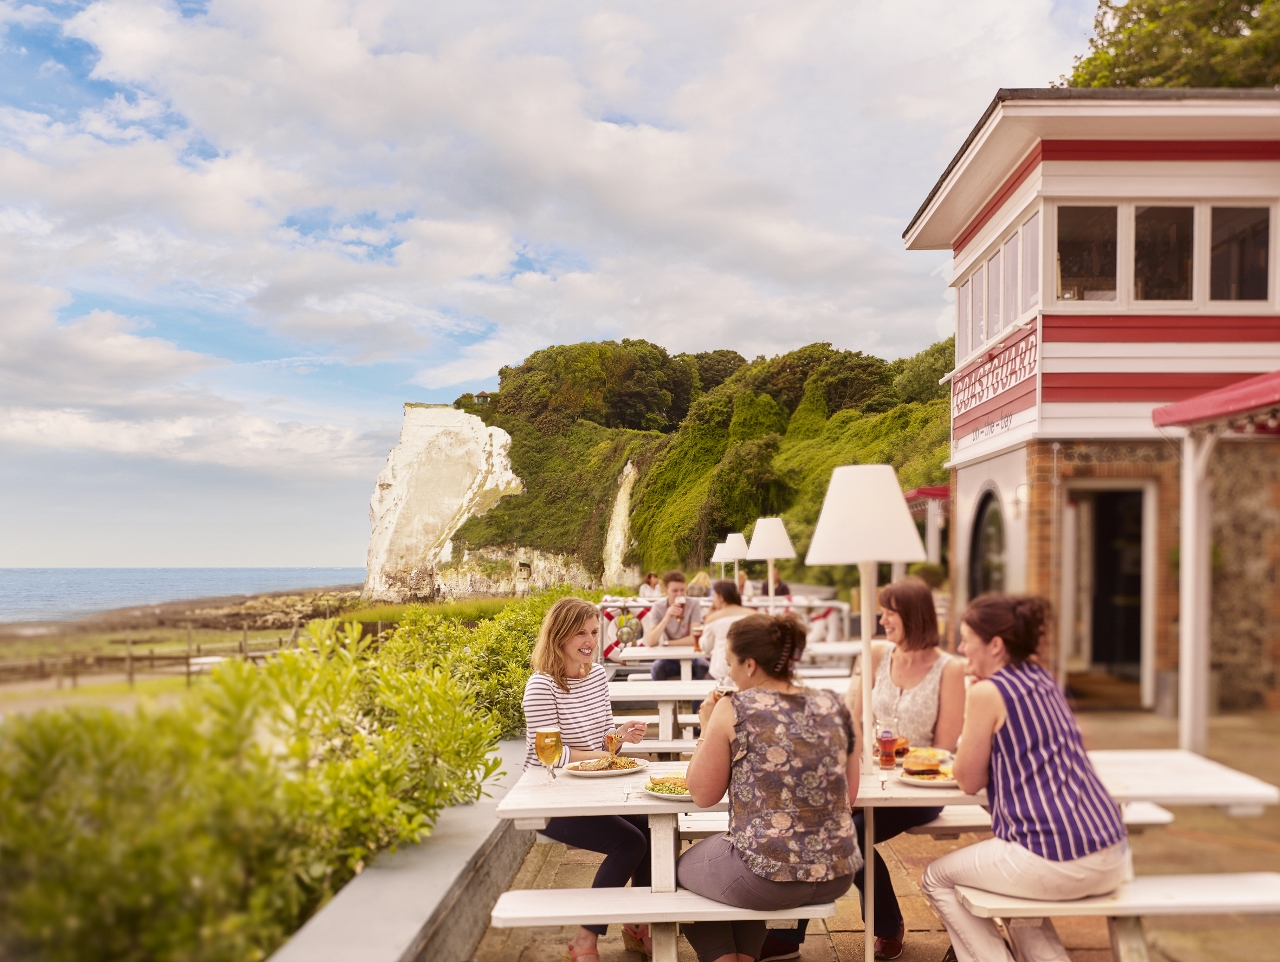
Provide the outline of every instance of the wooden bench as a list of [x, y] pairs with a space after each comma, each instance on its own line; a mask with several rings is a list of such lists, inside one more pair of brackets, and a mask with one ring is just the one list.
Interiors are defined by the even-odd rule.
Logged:
[[[954, 839], [963, 833], [991, 831], [991, 815], [978, 805], [946, 806], [939, 817], [928, 823], [908, 830], [909, 834], [928, 834], [940, 839]], [[678, 822], [681, 839], [693, 840], [721, 834], [728, 830], [728, 814], [721, 812], [694, 812], [680, 815]], [[1133, 802], [1122, 806], [1125, 823], [1131, 834], [1136, 834], [1146, 828], [1170, 824], [1174, 819], [1173, 814], [1160, 806], [1144, 802]]]
[[850, 667], [807, 665], [798, 665], [795, 669], [796, 675], [803, 678], [817, 678], [848, 679], [852, 677]]
[[1280, 914], [1280, 872], [1259, 872], [1197, 875], [1141, 876], [1111, 894], [1063, 902], [1048, 902], [991, 893], [963, 886], [956, 887], [958, 896], [963, 905], [978, 917], [1008, 920], [1095, 916], [1107, 916], [1114, 962], [1145, 962], [1149, 959], [1140, 917], [1165, 915]]
[[[907, 830], [909, 834], [930, 835], [938, 839], [954, 839], [965, 833], [991, 831], [991, 817], [988, 811], [977, 805], [946, 806], [940, 815], [931, 822]], [[1173, 813], [1157, 804], [1146, 802], [1131, 802], [1122, 806], [1122, 815], [1130, 834], [1138, 834], [1146, 828], [1171, 824], [1174, 819]]]
[[[644, 723], [648, 726], [658, 726], [660, 717], [656, 715], [627, 715], [625, 716], [614, 716], [614, 722], [615, 726], [621, 725], [624, 721], [639, 721]], [[681, 713], [676, 716], [677, 724], [681, 726], [691, 726], [700, 724], [699, 715], [690, 713]]]
[[672, 893], [654, 893], [647, 887], [624, 888], [542, 889], [507, 891], [500, 896], [491, 913], [491, 924], [498, 928], [562, 926], [566, 925], [672, 923], [715, 921], [760, 920], [774, 923], [835, 916], [836, 904], [830, 902], [777, 911], [755, 911], [721, 903], [682, 889]]

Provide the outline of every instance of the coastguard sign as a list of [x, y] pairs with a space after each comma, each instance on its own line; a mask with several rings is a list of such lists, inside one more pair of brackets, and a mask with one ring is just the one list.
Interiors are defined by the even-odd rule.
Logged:
[[1035, 375], [1038, 356], [1038, 342], [1035, 332], [1005, 346], [999, 353], [966, 372], [954, 378], [952, 396], [954, 418], [1000, 395]]

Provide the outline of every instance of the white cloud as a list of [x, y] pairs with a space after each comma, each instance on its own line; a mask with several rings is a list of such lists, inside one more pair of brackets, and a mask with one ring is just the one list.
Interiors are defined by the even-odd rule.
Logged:
[[[274, 472], [294, 458], [326, 473], [362, 471], [377, 458], [411, 384], [439, 391], [484, 380], [543, 344], [590, 338], [645, 336], [680, 351], [732, 347], [751, 357], [821, 340], [895, 356], [920, 349], [944, 331], [942, 255], [904, 253], [898, 234], [998, 86], [1042, 85], [1061, 74], [1082, 45], [1092, 0], [1049, 0], [886, 3], [812, 0], [596, 5], [569, 3], [424, 4], [400, 0], [211, 0], [205, 13], [185, 17], [170, 0], [98, 0], [81, 9], [0, 3], [0, 27], [55, 22], [94, 52], [89, 106], [57, 109], [11, 100], [0, 112], [0, 441]], [[361, 365], [398, 363], [405, 369], [375, 397], [349, 388]], [[167, 322], [162, 335], [143, 319], [185, 312], [236, 320], [222, 332]], [[324, 357], [316, 378], [295, 364], [252, 367], [268, 357]], [[148, 305], [148, 310], [85, 310], [58, 320], [77, 301]], [[66, 60], [48, 83], [77, 83], [80, 63]]]

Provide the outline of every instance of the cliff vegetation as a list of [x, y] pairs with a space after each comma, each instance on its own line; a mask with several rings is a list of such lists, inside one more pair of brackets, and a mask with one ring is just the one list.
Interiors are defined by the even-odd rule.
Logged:
[[[948, 441], [948, 388], [937, 384], [955, 354], [952, 340], [937, 343], [913, 357], [891, 361], [819, 342], [776, 357], [748, 362], [733, 351], [675, 355], [642, 340], [563, 345], [536, 352], [517, 367], [503, 367], [499, 394], [486, 406], [465, 394], [455, 404], [510, 432], [512, 469], [525, 481], [526, 495], [506, 498], [488, 513], [465, 523], [455, 540], [471, 548], [519, 545], [574, 555], [591, 570], [599, 572], [606, 529], [623, 467], [630, 460], [640, 473], [632, 495], [630, 562], [648, 569], [704, 566], [715, 546], [729, 531], [747, 531], [758, 516], [782, 514], [803, 557], [834, 466], [853, 463], [891, 463], [906, 486], [945, 482]], [[783, 568], [785, 577], [846, 581], [842, 572], [808, 572], [799, 561]]]

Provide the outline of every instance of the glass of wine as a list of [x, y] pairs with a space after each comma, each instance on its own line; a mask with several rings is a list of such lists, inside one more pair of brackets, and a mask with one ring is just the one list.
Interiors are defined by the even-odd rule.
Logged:
[[554, 766], [561, 757], [563, 748], [560, 730], [558, 726], [547, 726], [536, 730], [535, 737], [535, 752], [539, 760], [546, 768], [548, 772], [548, 783], [555, 780]]

